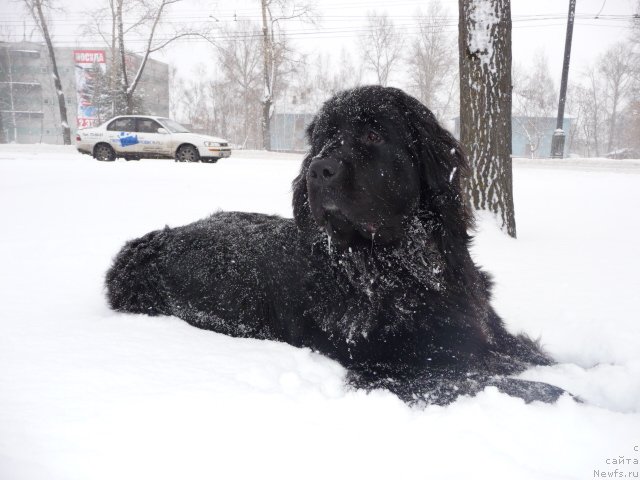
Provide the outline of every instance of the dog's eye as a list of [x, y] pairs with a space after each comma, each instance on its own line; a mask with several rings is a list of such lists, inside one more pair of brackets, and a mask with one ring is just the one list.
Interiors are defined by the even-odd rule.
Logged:
[[374, 144], [378, 144], [382, 143], [383, 140], [381, 136], [376, 132], [372, 130], [370, 130], [367, 134], [366, 136], [367, 142]]

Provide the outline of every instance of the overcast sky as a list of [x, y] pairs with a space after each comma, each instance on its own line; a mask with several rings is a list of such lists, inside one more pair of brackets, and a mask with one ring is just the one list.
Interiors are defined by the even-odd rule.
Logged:
[[[357, 52], [357, 40], [365, 25], [366, 15], [369, 11], [385, 12], [392, 17], [397, 27], [410, 39], [417, 32], [412, 20], [418, 8], [426, 9], [427, 2], [423, 0], [318, 0], [315, 5], [322, 18], [318, 26], [291, 24], [287, 27], [294, 45], [307, 53], [321, 51], [338, 53], [343, 46], [353, 52]], [[559, 84], [569, 0], [512, 0], [513, 38], [513, 62], [526, 65], [537, 49], [544, 49], [549, 59], [553, 77]], [[635, 11], [636, 0], [577, 0], [576, 20], [572, 53], [572, 75], [576, 75], [612, 43], [625, 38], [629, 32], [630, 17]], [[184, 0], [172, 6], [166, 19], [175, 24], [191, 24], [209, 18], [218, 20], [217, 25], [233, 23], [235, 19], [247, 18], [256, 22], [260, 21], [259, 0], [227, 1]], [[86, 22], [91, 11], [107, 0], [91, 2], [84, 0], [53, 0], [65, 9], [65, 15], [55, 17], [52, 30], [57, 44], [85, 48], [94, 46], [105, 47], [79, 34], [82, 24]], [[211, 47], [203, 41], [185, 40], [175, 44], [164, 52], [156, 55], [156, 59], [175, 64], [183, 73], [189, 73], [198, 62], [214, 66]], [[21, 39], [24, 31], [29, 31], [33, 23], [23, 13], [20, 0], [0, 0], [0, 39]], [[457, 0], [440, 0], [450, 15], [449, 28], [453, 36], [457, 31]]]

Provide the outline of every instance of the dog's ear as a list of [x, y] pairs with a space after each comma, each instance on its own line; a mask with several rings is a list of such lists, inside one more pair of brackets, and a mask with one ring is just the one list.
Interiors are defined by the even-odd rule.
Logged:
[[307, 183], [306, 178], [313, 154], [311, 150], [313, 131], [315, 127], [315, 118], [307, 127], [306, 132], [307, 142], [310, 147], [302, 162], [301, 169], [297, 177], [292, 181], [293, 199], [292, 197], [294, 219], [299, 229], [307, 230], [312, 224], [311, 212], [308, 199]]
[[404, 123], [408, 129], [406, 139], [414, 156], [420, 164], [422, 191], [421, 203], [424, 209], [437, 215], [443, 223], [452, 233], [466, 238], [467, 229], [472, 228], [473, 220], [463, 192], [463, 181], [469, 170], [464, 151], [458, 141], [445, 129], [440, 125], [431, 111], [416, 99], [400, 91], [400, 110], [404, 116]]

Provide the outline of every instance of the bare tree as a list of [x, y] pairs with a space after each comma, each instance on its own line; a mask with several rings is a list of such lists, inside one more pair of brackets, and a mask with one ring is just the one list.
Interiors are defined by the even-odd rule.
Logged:
[[66, 102], [59, 75], [55, 53], [46, 17], [44, 12], [51, 12], [52, 5], [50, 0], [23, 0], [24, 4], [37, 26], [45, 41], [52, 69], [53, 78], [54, 84], [57, 94], [61, 127], [62, 131], [63, 141], [64, 145], [71, 145], [71, 140], [70, 129], [67, 115]]
[[7, 140], [6, 139], [2, 114], [2, 108], [3, 106], [1, 100], [0, 103], [0, 144], [5, 144]]
[[470, 203], [475, 209], [491, 211], [499, 217], [503, 229], [511, 236], [516, 237], [516, 228], [513, 199], [511, 148], [512, 144], [511, 111], [512, 104], [511, 89], [511, 25], [510, 0], [459, 0], [460, 119], [461, 141], [469, 156], [471, 175], [467, 178], [465, 188]]
[[591, 156], [593, 145], [593, 136], [597, 130], [592, 126], [593, 114], [592, 110], [593, 106], [591, 99], [591, 93], [587, 87], [582, 83], [576, 82], [569, 83], [567, 97], [567, 108], [574, 116], [569, 137], [570, 141], [569, 151], [577, 152], [584, 156]]
[[260, 111], [258, 97], [249, 105], [250, 119], [248, 132], [245, 128], [246, 124], [242, 117], [242, 113], [246, 111], [239, 91], [234, 83], [224, 78], [212, 78], [203, 64], [199, 64], [193, 69], [193, 74], [186, 78], [176, 78], [172, 87], [172, 115], [189, 124], [194, 131], [223, 137], [235, 144], [244, 147], [257, 148], [260, 144], [260, 134], [259, 125]]
[[[199, 130], [223, 135], [234, 143], [244, 148], [264, 148], [264, 71], [263, 38], [261, 28], [248, 21], [238, 21], [233, 23], [233, 28], [224, 28], [213, 38], [208, 39], [213, 44], [216, 69], [213, 75], [198, 71], [188, 79], [176, 80], [174, 107], [177, 116], [190, 123]], [[270, 109], [275, 110], [274, 103], [283, 97], [288, 84], [297, 80], [300, 74], [299, 62], [295, 51], [287, 45], [280, 30], [274, 32], [274, 40], [272, 52], [272, 69], [270, 73], [271, 96], [272, 102]], [[270, 140], [270, 133], [265, 137]]]
[[[206, 37], [209, 32], [205, 24], [163, 32], [159, 35], [167, 9], [183, 0], [108, 0], [108, 6], [97, 11], [90, 24], [86, 26], [87, 31], [98, 34], [109, 48], [109, 82], [113, 100], [113, 113], [133, 113], [136, 105], [135, 95], [150, 55], [161, 50], [177, 40], [186, 37]], [[141, 42], [143, 47], [139, 50], [129, 47], [132, 42]], [[108, 24], [108, 29], [104, 30], [104, 24]]]
[[322, 103], [339, 91], [358, 86], [362, 83], [363, 71], [363, 65], [356, 59], [352, 57], [346, 49], [342, 48], [339, 57], [325, 53], [320, 53], [315, 56], [310, 67], [307, 80], [310, 100], [310, 107], [314, 110], [320, 107]]
[[[622, 147], [631, 147], [640, 148], [640, 113], [638, 98], [640, 91], [640, 16], [633, 18], [631, 34], [627, 40], [613, 45], [602, 54], [595, 62], [583, 70], [579, 84], [573, 86], [572, 93], [569, 97], [571, 111], [576, 117], [576, 141], [582, 153], [588, 156], [599, 156], [607, 152], [612, 153]], [[640, 0], [636, 5], [640, 15]]]
[[120, 87], [126, 106], [126, 113], [132, 113], [133, 107], [133, 97], [147, 63], [150, 54], [159, 51], [180, 38], [191, 36], [200, 36], [204, 32], [196, 30], [174, 32], [161, 40], [156, 39], [159, 24], [168, 7], [182, 0], [139, 0], [144, 12], [141, 18], [145, 20], [140, 22], [141, 35], [145, 40], [145, 46], [141, 55], [141, 59], [132, 77], [127, 74], [127, 49], [125, 48], [124, 19], [123, 13], [126, 0], [115, 0], [116, 6], [116, 23], [118, 42]]
[[360, 85], [362, 80], [363, 68], [362, 64], [355, 59], [343, 48], [338, 55], [320, 52], [316, 54], [305, 57], [304, 62], [298, 65], [288, 82], [286, 94], [292, 105], [297, 105], [297, 113], [304, 113], [308, 114], [317, 111], [323, 103], [337, 92]]
[[532, 67], [527, 71], [523, 71], [519, 68], [514, 68], [513, 89], [513, 105], [515, 113], [514, 120], [518, 125], [527, 138], [530, 158], [534, 157], [540, 145], [541, 141], [548, 133], [547, 119], [553, 117], [555, 113], [557, 96], [552, 78], [549, 71], [548, 60], [544, 51], [540, 50], [534, 55]]
[[[231, 84], [239, 103], [239, 110], [242, 114], [242, 132], [240, 144], [246, 145], [252, 134], [255, 123], [255, 104], [262, 101], [259, 92], [261, 83], [262, 63], [264, 59], [262, 54], [260, 30], [254, 25], [246, 21], [238, 22], [237, 28], [233, 30], [228, 29], [224, 30], [224, 39], [215, 43], [218, 61], [222, 68], [221, 72], [224, 79]], [[275, 77], [275, 68], [271, 75]], [[271, 86], [273, 94], [273, 82]]]
[[446, 11], [439, 0], [431, 0], [428, 5], [426, 13], [417, 12], [416, 17], [419, 34], [412, 42], [409, 48], [409, 55], [406, 59], [412, 92], [441, 119], [445, 118], [457, 92], [457, 76], [456, 53], [453, 39], [446, 33]]
[[610, 152], [614, 149], [617, 132], [617, 126], [618, 114], [621, 104], [630, 90], [634, 76], [634, 65], [630, 62], [633, 57], [633, 52], [628, 42], [618, 42], [608, 49], [600, 58], [598, 63], [598, 67], [606, 86], [606, 92], [609, 105], [608, 140], [607, 147], [607, 151]]
[[625, 127], [621, 135], [621, 139], [628, 145], [640, 151], [640, 0], [636, 1], [636, 11], [632, 21], [632, 28], [630, 38], [631, 42], [632, 54], [631, 60], [633, 77], [629, 94], [630, 100], [625, 113], [625, 121], [621, 123]]
[[203, 64], [197, 64], [193, 69], [189, 79], [184, 82], [181, 89], [182, 94], [179, 99], [182, 113], [181, 118], [196, 128], [207, 131], [211, 130], [211, 108], [209, 96], [209, 92], [206, 68]]
[[[640, 48], [640, 0], [637, 0], [636, 7], [636, 11], [634, 16], [632, 20], [632, 24], [631, 41], [635, 46]], [[639, 53], [636, 49], [636, 53]]]
[[606, 108], [605, 95], [603, 83], [600, 75], [595, 67], [591, 66], [585, 69], [582, 78], [582, 84], [576, 86], [571, 104], [577, 107], [579, 130], [587, 156], [600, 156], [602, 145], [602, 136], [606, 127]]
[[[628, 106], [623, 112], [624, 121], [620, 123], [625, 127], [621, 128], [619, 139], [624, 145], [633, 148], [636, 152], [640, 152], [640, 100], [634, 100], [636, 99], [630, 101]], [[637, 155], [638, 153], [633, 154]]]
[[[4, 144], [7, 143], [7, 136], [5, 130], [3, 117], [2, 110], [8, 110], [9, 104], [5, 98], [5, 96], [0, 94], [0, 144]], [[5, 79], [5, 75], [10, 74], [10, 61], [7, 54], [7, 60], [5, 63], [3, 58], [2, 51], [6, 54], [6, 49], [0, 49], [0, 78]], [[5, 33], [8, 27], [4, 26], [0, 26], [0, 39], [4, 39], [4, 37], [9, 35]], [[9, 80], [10, 76], [6, 77], [6, 79]]]
[[386, 13], [380, 14], [373, 12], [367, 14], [367, 34], [360, 38], [360, 46], [362, 53], [365, 66], [369, 69], [374, 72], [380, 85], [387, 86], [393, 66], [397, 64], [401, 59], [401, 55], [404, 44], [403, 38], [398, 34], [392, 21]]
[[315, 13], [312, 3], [292, 0], [260, 0], [262, 25], [262, 40], [263, 46], [262, 50], [263, 62], [263, 85], [264, 89], [262, 97], [262, 127], [263, 147], [266, 151], [271, 149], [271, 131], [270, 127], [278, 67], [282, 65], [286, 50], [285, 40], [281, 32], [281, 23], [295, 19], [313, 22]]

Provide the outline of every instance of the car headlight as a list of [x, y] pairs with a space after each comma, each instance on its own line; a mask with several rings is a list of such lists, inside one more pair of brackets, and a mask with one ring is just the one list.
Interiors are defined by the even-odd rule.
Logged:
[[219, 147], [222, 145], [218, 142], [205, 141], [204, 144], [205, 146], [210, 147]]

